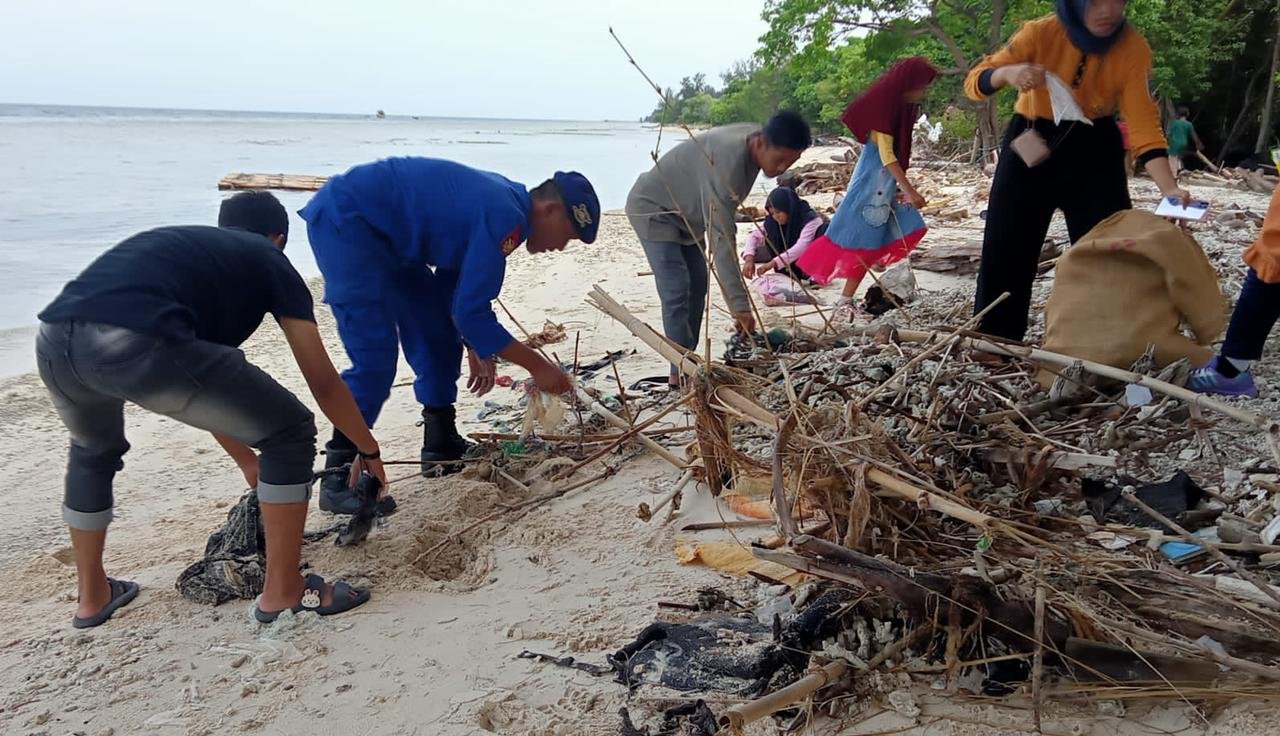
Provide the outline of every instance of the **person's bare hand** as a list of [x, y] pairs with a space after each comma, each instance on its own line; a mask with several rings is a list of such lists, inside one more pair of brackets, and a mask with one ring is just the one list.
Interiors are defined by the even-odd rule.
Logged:
[[903, 196], [905, 203], [917, 209], [923, 208], [927, 203], [926, 199], [913, 187], [903, 192]]
[[[1164, 197], [1172, 203], [1178, 204], [1184, 207], [1188, 207], [1191, 203], [1191, 193], [1186, 189], [1182, 187], [1175, 187], [1162, 193]], [[1183, 231], [1190, 231], [1191, 220], [1180, 218], [1166, 218], [1171, 222], [1178, 225]]]
[[566, 393], [572, 390], [572, 384], [567, 374], [557, 366], [549, 362], [545, 362], [531, 373], [533, 379], [538, 389], [544, 392], [558, 395]]
[[737, 312], [732, 315], [739, 331], [748, 335], [753, 334], [756, 330], [756, 325], [754, 315], [749, 311], [744, 312]]
[[1174, 200], [1183, 207], [1189, 206], [1192, 200], [1192, 195], [1186, 188], [1180, 187], [1174, 187], [1162, 193], [1167, 199]]
[[496, 368], [494, 359], [480, 359], [473, 351], [467, 350], [467, 356], [469, 368], [468, 389], [472, 394], [478, 397], [486, 394], [494, 387], [496, 378]]
[[347, 485], [353, 489], [360, 478], [361, 472], [366, 471], [376, 477], [380, 482], [379, 499], [388, 493], [388, 484], [384, 465], [380, 459], [366, 458], [358, 454], [352, 463]]
[[1006, 66], [1000, 69], [1003, 78], [1009, 86], [1013, 86], [1022, 92], [1027, 92], [1044, 86], [1046, 82], [1045, 68], [1037, 64], [1023, 63]]
[[763, 276], [775, 269], [771, 263], [759, 266], [756, 270], [755, 275], [758, 277]]
[[742, 270], [742, 274], [745, 279], [751, 279], [755, 270], [754, 257], [749, 256], [744, 259]]

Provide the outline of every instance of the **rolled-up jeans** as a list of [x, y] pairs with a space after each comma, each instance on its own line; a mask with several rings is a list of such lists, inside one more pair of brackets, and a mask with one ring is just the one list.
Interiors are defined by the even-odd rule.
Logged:
[[[653, 273], [661, 305], [664, 335], [669, 339], [687, 350], [696, 351], [697, 342], [701, 329], [708, 292], [707, 261], [700, 247], [695, 244], [641, 240], [641, 244]], [[673, 364], [672, 376], [678, 371]]]
[[69, 431], [71, 441], [65, 484], [63, 519], [72, 529], [103, 530], [113, 518], [113, 479], [130, 447], [125, 437], [123, 408], [126, 401], [194, 427], [235, 439], [260, 451], [258, 497], [264, 503], [296, 503], [309, 501], [315, 454], [316, 429], [312, 413], [293, 394], [247, 360], [239, 349], [200, 340], [172, 341], [113, 326], [78, 321], [41, 324], [37, 335], [36, 352], [39, 372], [58, 413]]

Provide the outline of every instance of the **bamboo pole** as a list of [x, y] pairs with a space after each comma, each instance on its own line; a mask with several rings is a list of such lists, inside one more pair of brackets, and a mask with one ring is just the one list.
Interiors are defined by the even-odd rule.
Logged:
[[[835, 661], [817, 669], [791, 685], [759, 699], [733, 706], [719, 719], [720, 730], [716, 736], [726, 736], [740, 732], [745, 725], [769, 716], [811, 695], [822, 687], [844, 675], [849, 670], [845, 661]], [[883, 649], [864, 666], [863, 670], [869, 672], [901, 654], [920, 641], [934, 629], [926, 624], [913, 630]]]
[[[612, 425], [630, 433], [632, 425], [603, 406], [582, 388], [575, 384], [575, 392], [579, 399], [589, 406], [591, 411], [599, 416]], [[630, 438], [679, 469], [686, 469], [687, 463], [682, 459], [644, 434], [635, 433]]]
[[[584, 436], [557, 434], [538, 434], [535, 438], [546, 442], [581, 442], [589, 444], [609, 442], [615, 441], [623, 437], [625, 433], [601, 433], [582, 435]], [[471, 432], [466, 436], [478, 441], [515, 441], [520, 439], [521, 435], [514, 433], [484, 432]], [[653, 438], [695, 431], [696, 427], [691, 425], [687, 426], [652, 429], [647, 429], [637, 433]], [[420, 464], [418, 460], [404, 461], [404, 464]], [[383, 464], [390, 464], [386, 460]]]
[[[994, 354], [1028, 359], [1065, 367], [1077, 364], [1090, 373], [1111, 379], [1144, 386], [1154, 391], [1215, 412], [1267, 432], [1273, 441], [1280, 436], [1280, 423], [1273, 419], [1249, 412], [1178, 386], [1144, 375], [1087, 360], [1036, 348], [1006, 344], [979, 338], [968, 337], [960, 340], [958, 344], [970, 348]], [[945, 336], [945, 333], [909, 330], [897, 330], [898, 339], [908, 342], [924, 342]]]
[[1035, 645], [1033, 659], [1032, 684], [1033, 716], [1036, 733], [1043, 733], [1042, 720], [1043, 696], [1044, 639], [1044, 626], [1047, 591], [1042, 578], [1042, 564], [1037, 558], [1035, 575], [1036, 583], [1034, 612], [1035, 616], [1034, 631]]
[[650, 519], [654, 518], [665, 506], [673, 501], [694, 478], [694, 469], [688, 469], [681, 477], [672, 491], [665, 496], [658, 503], [650, 512]]
[[842, 660], [837, 660], [819, 668], [790, 685], [758, 699], [731, 707], [719, 719], [720, 730], [717, 736], [726, 736], [740, 732], [747, 724], [764, 718], [795, 703], [808, 697], [821, 688], [843, 676], [848, 669], [848, 664]]

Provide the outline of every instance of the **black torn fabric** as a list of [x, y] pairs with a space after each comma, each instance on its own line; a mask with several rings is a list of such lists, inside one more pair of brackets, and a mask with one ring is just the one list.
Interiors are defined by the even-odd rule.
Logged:
[[855, 597], [853, 591], [834, 588], [821, 594], [785, 624], [779, 617], [765, 625], [750, 617], [715, 615], [686, 623], [657, 622], [645, 628], [635, 640], [608, 658], [618, 674], [617, 680], [633, 690], [642, 685], [659, 685], [685, 692], [712, 692], [737, 695], [753, 695], [788, 685], [802, 674], [808, 662], [807, 652], [840, 629], [842, 617]]
[[635, 725], [627, 708], [623, 707], [619, 712], [622, 722], [619, 732], [620, 736], [715, 736], [720, 730], [715, 714], [703, 700], [697, 701], [676, 706], [663, 711], [663, 720], [656, 732], [646, 728], [640, 728]]
[[880, 316], [898, 308], [899, 304], [896, 298], [887, 294], [887, 292], [878, 285], [870, 286], [864, 296], [864, 309], [870, 314], [874, 316]]
[[689, 623], [654, 623], [644, 629], [636, 640], [612, 656], [611, 662], [618, 669], [620, 681], [631, 689], [647, 684], [658, 685], [685, 692], [702, 691], [744, 695], [755, 694], [768, 684], [774, 672], [786, 663], [786, 654], [774, 639], [772, 627], [758, 623], [754, 619], [728, 616], [715, 616]]
[[265, 579], [266, 550], [263, 525], [256, 491], [250, 491], [228, 512], [226, 524], [209, 537], [202, 559], [185, 569], [179, 576], [175, 587], [183, 597], [193, 602], [215, 606], [236, 599], [253, 599], [261, 593]]
[[1137, 482], [1127, 478], [1110, 481], [1086, 478], [1082, 480], [1082, 492], [1091, 515], [1100, 522], [1107, 521], [1138, 527], [1162, 528], [1166, 531], [1173, 531], [1150, 517], [1140, 509], [1121, 499], [1124, 485], [1134, 485], [1137, 498], [1165, 516], [1175, 521], [1188, 511], [1195, 508], [1205, 496], [1204, 492], [1186, 472], [1178, 470], [1173, 477], [1164, 482], [1139, 486]]

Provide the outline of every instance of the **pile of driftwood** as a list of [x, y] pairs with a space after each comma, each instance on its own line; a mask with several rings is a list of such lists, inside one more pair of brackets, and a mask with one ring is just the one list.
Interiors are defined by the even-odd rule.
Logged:
[[1280, 182], [1280, 178], [1250, 169], [1224, 167], [1216, 169], [1216, 173], [1200, 170], [1187, 171], [1183, 178], [1184, 183], [1202, 186], [1213, 186], [1226, 187], [1265, 194], [1272, 194]]
[[856, 161], [856, 154], [852, 160], [836, 162], [813, 162], [790, 170], [779, 179], [779, 186], [788, 186], [802, 196], [806, 196], [826, 192], [845, 192], [851, 179]]
[[[687, 374], [694, 386], [689, 398], [697, 417], [697, 461], [671, 495], [675, 502], [692, 475], [718, 494], [760, 485], [770, 488], [777, 533], [753, 545], [757, 557], [858, 592], [850, 620], [888, 620], [897, 640], [876, 653], [844, 651], [836, 644], [811, 654], [809, 674], [788, 686], [717, 714], [725, 734], [804, 700], [838, 718], [871, 671], [889, 669], [942, 680], [953, 693], [962, 678], [1004, 662], [1026, 664], [1009, 687], [1028, 696], [1037, 727], [1044, 701], [1174, 699], [1197, 705], [1280, 696], [1280, 592], [1270, 565], [1280, 564], [1280, 547], [1261, 543], [1259, 533], [1274, 511], [1272, 492], [1280, 490], [1280, 423], [1181, 389], [1185, 365], [1157, 371], [1149, 363], [1122, 370], [1026, 347], [992, 342], [961, 327], [918, 332], [893, 329], [793, 325], [792, 339], [726, 365], [678, 349], [597, 287], [589, 301]], [[1167, 478], [1176, 468], [1200, 479], [1205, 500], [1165, 514], [1143, 485]], [[1047, 395], [1035, 378], [1046, 369], [1056, 378]], [[1085, 478], [1109, 491], [1087, 497]]]

